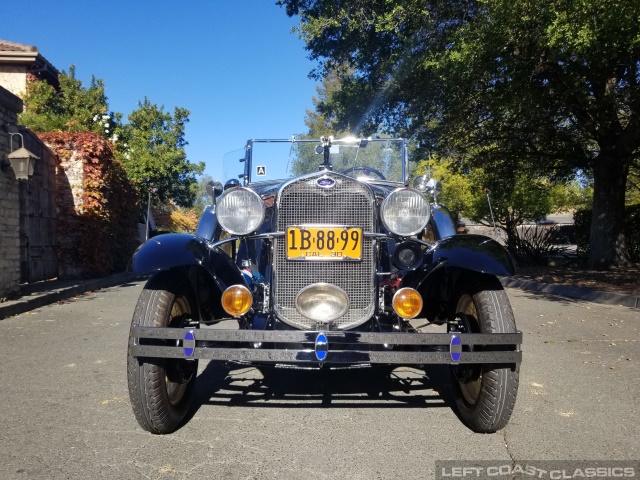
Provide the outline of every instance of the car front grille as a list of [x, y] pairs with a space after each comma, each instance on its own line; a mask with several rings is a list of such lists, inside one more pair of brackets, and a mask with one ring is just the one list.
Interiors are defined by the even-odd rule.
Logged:
[[[277, 237], [274, 246], [274, 301], [276, 313], [281, 320], [294, 327], [307, 329], [328, 328], [301, 315], [295, 308], [295, 297], [302, 288], [315, 283], [328, 283], [343, 288], [350, 300], [350, 307], [346, 314], [333, 322], [329, 328], [338, 329], [351, 328], [367, 321], [373, 313], [375, 305], [373, 240], [369, 237], [363, 237], [361, 261], [299, 261], [287, 260], [285, 237]], [[364, 184], [349, 177], [333, 174], [316, 174], [287, 183], [279, 194], [277, 202], [277, 229], [283, 233], [288, 226], [318, 224], [361, 227], [363, 232], [373, 232], [375, 227], [375, 200], [372, 191]], [[330, 188], [319, 187], [316, 182], [321, 175], [335, 180], [335, 185]]]

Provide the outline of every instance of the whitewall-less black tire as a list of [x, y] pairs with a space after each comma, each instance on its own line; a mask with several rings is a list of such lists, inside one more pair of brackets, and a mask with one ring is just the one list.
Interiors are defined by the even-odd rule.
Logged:
[[[133, 411], [137, 421], [147, 431], [157, 434], [165, 434], [173, 432], [178, 428], [188, 412], [193, 394], [197, 372], [197, 360], [178, 360], [157, 358], [149, 359], [133, 357], [128, 351], [127, 368], [129, 393]], [[184, 327], [186, 322], [190, 320], [192, 310], [188, 296], [180, 290], [174, 277], [161, 273], [149, 280], [138, 300], [132, 320], [132, 326]]]
[[[519, 377], [519, 365], [498, 368], [494, 365], [460, 365], [452, 367], [452, 376], [457, 408], [461, 418], [473, 431], [481, 433], [493, 433], [505, 427], [511, 417], [516, 399]], [[516, 326], [514, 316], [507, 296], [498, 280], [490, 276], [478, 276], [472, 281], [462, 284], [457, 290], [454, 300], [455, 311], [453, 318], [457, 322], [450, 325], [450, 330], [474, 333], [516, 333]]]

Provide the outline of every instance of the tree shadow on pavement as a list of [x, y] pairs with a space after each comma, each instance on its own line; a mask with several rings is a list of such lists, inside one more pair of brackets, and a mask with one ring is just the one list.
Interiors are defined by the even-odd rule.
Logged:
[[506, 280], [505, 283], [507, 288], [519, 290], [525, 293], [528, 298], [539, 300], [546, 300], [564, 304], [565, 305], [587, 303], [594, 303], [608, 305], [620, 305], [628, 307], [637, 308], [640, 306], [640, 297], [633, 295], [607, 291], [603, 291], [590, 288], [567, 285], [555, 284], [547, 284], [524, 280]]

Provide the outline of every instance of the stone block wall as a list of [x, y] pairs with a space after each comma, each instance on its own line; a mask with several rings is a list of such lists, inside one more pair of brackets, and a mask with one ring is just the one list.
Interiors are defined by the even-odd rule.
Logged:
[[138, 243], [136, 239], [137, 210], [135, 190], [128, 179], [122, 165], [114, 156], [111, 142], [95, 133], [87, 132], [74, 133], [64, 132], [48, 132], [39, 135], [57, 159], [56, 187], [58, 272], [60, 278], [95, 277], [122, 271]]
[[[13, 175], [12, 169], [5, 171], [0, 171], [0, 299], [15, 296], [19, 293], [20, 270], [20, 203], [19, 199], [20, 189], [18, 182]], [[4, 88], [0, 86], [0, 161], [11, 151], [10, 137], [3, 125], [7, 124], [17, 125], [17, 113], [22, 112], [23, 104], [21, 100]], [[14, 136], [14, 140], [19, 142], [19, 138]]]
[[56, 198], [57, 194], [56, 169], [56, 157], [34, 132], [24, 127], [19, 127], [24, 139], [24, 146], [39, 158], [36, 163], [33, 177], [25, 182], [20, 182], [20, 254], [21, 274], [20, 283], [29, 283], [58, 277], [57, 236], [57, 219]]
[[52, 146], [57, 153], [59, 159], [57, 179], [57, 188], [59, 193], [56, 200], [60, 218], [58, 226], [59, 258], [59, 272], [61, 278], [77, 278], [86, 276], [84, 266], [78, 257], [71, 254], [78, 251], [79, 247], [84, 244], [84, 228], [82, 218], [84, 211], [84, 182], [85, 178], [84, 165], [86, 160], [77, 150], [73, 150], [71, 146], [72, 142], [69, 142], [70, 150], [65, 152], [58, 146]]

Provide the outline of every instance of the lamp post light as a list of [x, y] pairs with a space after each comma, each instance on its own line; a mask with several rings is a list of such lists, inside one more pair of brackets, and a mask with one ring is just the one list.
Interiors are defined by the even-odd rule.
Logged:
[[[10, 136], [10, 146], [11, 152], [4, 157], [0, 163], [0, 167], [3, 172], [7, 172], [11, 167], [13, 169], [16, 180], [26, 180], [34, 174], [35, 162], [40, 159], [24, 147], [24, 139], [22, 134], [12, 131], [11, 126], [5, 124], [5, 128]], [[13, 135], [18, 135], [21, 139], [22, 146], [13, 152]]]
[[[34, 174], [35, 161], [39, 159], [38, 157], [23, 147], [5, 156], [8, 160], [5, 160], [11, 167], [14, 171], [17, 180], [26, 180]], [[3, 163], [6, 169], [7, 164]]]

